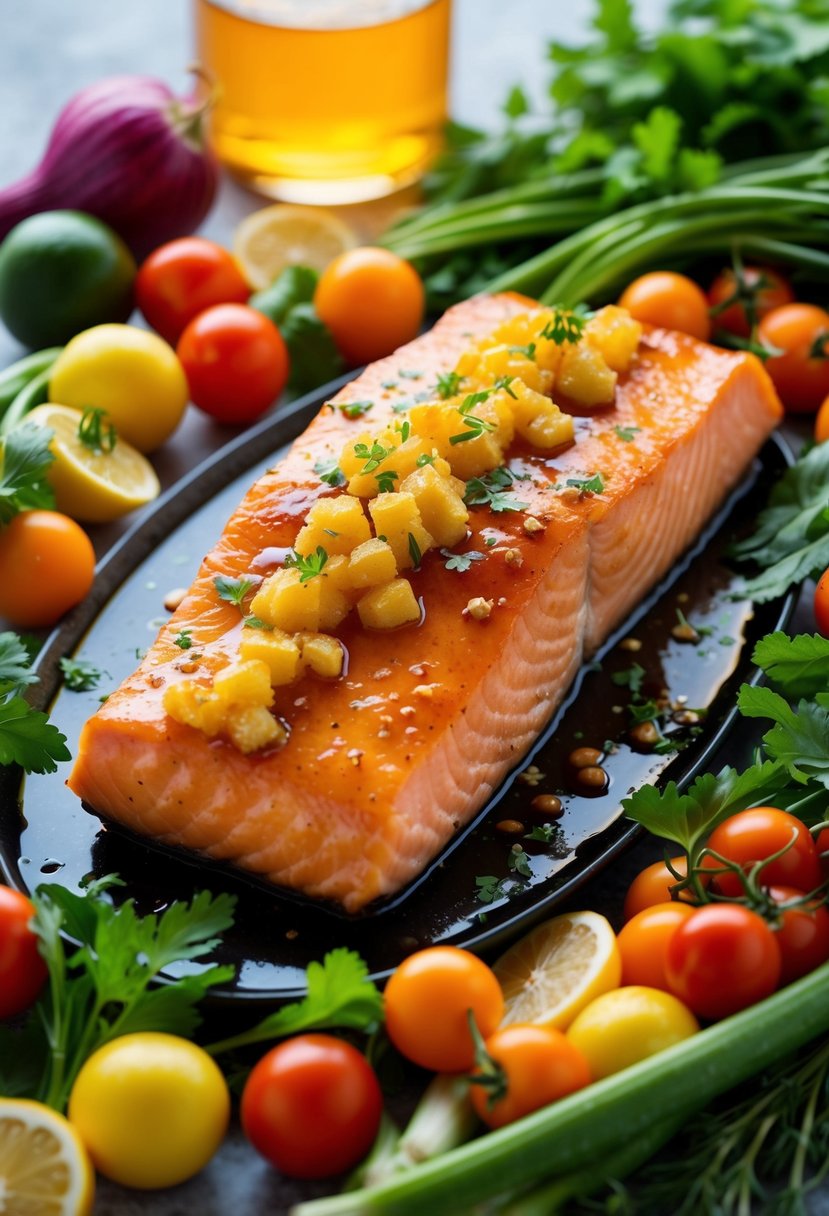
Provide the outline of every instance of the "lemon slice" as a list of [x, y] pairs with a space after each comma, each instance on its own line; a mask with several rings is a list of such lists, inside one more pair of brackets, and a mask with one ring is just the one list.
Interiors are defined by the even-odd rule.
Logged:
[[26, 421], [52, 429], [55, 434], [50, 446], [55, 458], [48, 472], [49, 481], [55, 491], [57, 509], [74, 518], [88, 522], [108, 522], [154, 499], [160, 492], [159, 480], [148, 460], [125, 440], [119, 437], [111, 451], [95, 450], [80, 441], [77, 430], [83, 413], [70, 407], [54, 404], [45, 404], [35, 408], [26, 417]]
[[335, 214], [324, 209], [284, 204], [276, 204], [256, 211], [241, 221], [234, 234], [233, 253], [250, 285], [255, 291], [268, 287], [285, 268], [292, 265], [304, 265], [320, 272], [339, 254], [358, 245], [358, 238], [351, 228]]
[[506, 1008], [502, 1024], [532, 1023], [566, 1029], [580, 1011], [599, 995], [618, 987], [621, 981], [621, 958], [613, 930], [606, 918], [596, 913], [587, 911], [565, 914], [543, 923], [507, 951], [493, 967], [504, 993]]
[[0, 1211], [11, 1216], [86, 1216], [91, 1212], [94, 1194], [94, 1173], [85, 1149], [76, 1131], [65, 1118], [47, 1106], [28, 1100], [0, 1099]]

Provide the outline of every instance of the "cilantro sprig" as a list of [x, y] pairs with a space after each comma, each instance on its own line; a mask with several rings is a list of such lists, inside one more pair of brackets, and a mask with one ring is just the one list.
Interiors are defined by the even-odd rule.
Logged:
[[257, 577], [235, 577], [219, 575], [214, 578], [214, 587], [220, 600], [231, 604], [241, 609], [244, 599], [248, 594], [261, 580]]
[[315, 553], [305, 556], [292, 551], [284, 558], [284, 566], [288, 568], [295, 568], [299, 573], [301, 584], [321, 575], [328, 560], [328, 554], [323, 546], [317, 546]]
[[551, 319], [541, 332], [541, 337], [549, 339], [558, 345], [575, 344], [581, 340], [586, 325], [592, 314], [585, 305], [580, 304], [571, 309], [555, 308]]
[[39, 508], [53, 508], [55, 504], [54, 493], [45, 476], [55, 458], [49, 446], [54, 434], [51, 429], [26, 423], [13, 429], [2, 442], [2, 470], [0, 474], [0, 525], [5, 525], [18, 513], [25, 510]]
[[525, 479], [515, 474], [505, 466], [500, 466], [483, 476], [474, 478], [467, 482], [464, 502], [469, 506], [486, 505], [494, 512], [521, 511], [528, 509], [529, 503], [519, 499], [510, 492], [516, 482]]

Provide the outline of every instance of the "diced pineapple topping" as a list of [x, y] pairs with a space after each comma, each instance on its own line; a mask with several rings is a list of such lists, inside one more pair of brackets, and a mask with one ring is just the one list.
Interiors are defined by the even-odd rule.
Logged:
[[401, 486], [401, 493], [412, 495], [424, 527], [438, 547], [452, 547], [465, 537], [469, 512], [463, 500], [465, 485], [440, 475], [432, 465], [426, 465], [408, 476]]
[[269, 711], [273, 698], [268, 664], [260, 659], [250, 659], [228, 665], [216, 674], [210, 687], [191, 679], [172, 685], [166, 690], [163, 701], [165, 710], [175, 720], [198, 729], [211, 738], [224, 733], [239, 750], [248, 753], [284, 739], [285, 729]]
[[421, 614], [419, 605], [409, 581], [403, 578], [398, 578], [371, 590], [358, 601], [357, 608], [362, 625], [366, 628], [377, 629], [391, 629], [419, 621]]
[[415, 497], [410, 493], [401, 491], [396, 493], [385, 493], [370, 501], [369, 509], [377, 535], [385, 539], [392, 551], [398, 570], [420, 565], [419, 556], [434, 546], [434, 539], [424, 527]]
[[302, 664], [321, 677], [332, 679], [338, 678], [342, 673], [344, 662], [344, 653], [342, 645], [338, 639], [322, 633], [300, 635]]
[[246, 631], [240, 647], [240, 656], [243, 661], [256, 660], [264, 662], [268, 667], [270, 674], [270, 682], [273, 687], [292, 683], [300, 674], [300, 648], [295, 638], [280, 630], [266, 631], [256, 629]]
[[348, 572], [350, 584], [355, 591], [364, 590], [392, 580], [397, 575], [397, 564], [392, 550], [388, 542], [377, 538], [373, 538], [355, 548], [350, 555]]
[[353, 548], [370, 538], [371, 534], [370, 527], [360, 502], [356, 499], [347, 495], [319, 499], [310, 509], [304, 527], [300, 530], [294, 547], [297, 553], [307, 556], [315, 552], [318, 546], [322, 546], [330, 556], [350, 554]]

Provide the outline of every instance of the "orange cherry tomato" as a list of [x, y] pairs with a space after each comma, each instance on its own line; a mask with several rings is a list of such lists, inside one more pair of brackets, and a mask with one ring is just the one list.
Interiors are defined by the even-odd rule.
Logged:
[[16, 515], [0, 532], [0, 614], [17, 627], [35, 628], [53, 625], [64, 613], [84, 599], [92, 587], [95, 567], [95, 554], [89, 537], [75, 521], [60, 513], [47, 510], [30, 510]]
[[775, 991], [781, 975], [781, 953], [775, 933], [763, 918], [742, 905], [711, 903], [695, 910], [692, 916], [677, 928], [668, 945], [666, 956], [666, 972], [671, 992], [698, 1016], [707, 1019], [722, 1018], [758, 1002]]
[[753, 313], [755, 322], [774, 309], [793, 302], [795, 298], [793, 290], [787, 280], [776, 271], [766, 267], [743, 266], [739, 281], [733, 269], [729, 268], [722, 271], [709, 288], [708, 297], [714, 327], [746, 338], [750, 337], [751, 327], [746, 306], [749, 301], [753, 306]]
[[822, 403], [818, 410], [815, 420], [815, 425], [814, 438], [816, 443], [822, 443], [829, 440], [829, 396], [827, 396]]
[[455, 947], [431, 947], [411, 955], [400, 964], [389, 980], [385, 990], [386, 1029], [391, 1041], [402, 1054], [422, 1067], [441, 1072], [457, 1072], [471, 1069], [475, 1061], [474, 1043], [469, 1029], [468, 1010], [472, 1011], [479, 1031], [485, 1039], [496, 1030], [504, 1014], [504, 999], [498, 981], [489, 967], [473, 954]]
[[619, 300], [619, 305], [629, 311], [633, 317], [641, 322], [682, 332], [704, 341], [710, 337], [711, 328], [707, 298], [700, 287], [688, 277], [673, 272], [661, 271], [645, 274], [630, 283]]
[[814, 611], [816, 626], [819, 632], [825, 637], [829, 637], [829, 570], [827, 570], [818, 581], [815, 592], [814, 601]]
[[[787, 909], [783, 912], [780, 924], [776, 928], [776, 935], [781, 954], [781, 984], [787, 984], [811, 972], [829, 959], [829, 909], [822, 900], [816, 899], [798, 907]], [[777, 905], [801, 898], [806, 893], [787, 886], [773, 886], [768, 892]]]
[[201, 237], [190, 236], [171, 241], [154, 250], [142, 264], [135, 280], [136, 302], [147, 321], [169, 344], [175, 345], [187, 324], [202, 311], [215, 305], [233, 302], [246, 303], [250, 294], [250, 289], [232, 255], [220, 245]]
[[[763, 886], [780, 885], [793, 887], [805, 892], [815, 889], [822, 880], [817, 849], [810, 833], [802, 821], [785, 811], [770, 807], [755, 807], [730, 816], [712, 832], [707, 842], [709, 848], [728, 860], [738, 864], [746, 874], [755, 864], [786, 848], [782, 855], [763, 866], [759, 873], [759, 881]], [[717, 874], [715, 881], [717, 890], [722, 894], [731, 897], [741, 896], [745, 890], [738, 873]], [[704, 864], [714, 869], [720, 865], [714, 858], [706, 857]]]
[[618, 936], [617, 941], [622, 960], [622, 986], [643, 986], [669, 991], [665, 967], [666, 953], [669, 942], [679, 925], [694, 914], [694, 907], [682, 902], [658, 903], [642, 909], [625, 924]]
[[793, 413], [814, 413], [829, 394], [829, 313], [815, 305], [794, 303], [774, 310], [763, 317], [758, 327], [758, 337], [762, 344], [783, 352], [767, 359], [765, 365], [786, 409]]
[[585, 1054], [560, 1031], [548, 1027], [517, 1023], [500, 1029], [486, 1039], [486, 1051], [503, 1072], [506, 1090], [499, 1098], [488, 1087], [475, 1083], [474, 1077], [482, 1075], [480, 1068], [473, 1073], [470, 1094], [472, 1104], [480, 1119], [491, 1128], [501, 1127], [588, 1085], [591, 1079]]
[[[673, 902], [671, 890], [679, 881], [670, 871], [664, 862], [656, 862], [642, 870], [634, 879], [626, 895], [623, 912], [625, 921], [629, 920], [642, 910], [651, 906], [668, 902]], [[687, 874], [687, 857], [683, 855], [670, 859], [670, 866], [683, 877]], [[682, 891], [679, 896], [680, 901], [692, 903], [691, 892]]]
[[425, 294], [421, 279], [411, 264], [386, 249], [363, 247], [344, 252], [333, 260], [323, 272], [316, 287], [314, 305], [319, 316], [329, 328], [342, 355], [353, 365], [371, 362], [392, 353], [396, 348], [416, 337], [422, 324], [425, 305]]

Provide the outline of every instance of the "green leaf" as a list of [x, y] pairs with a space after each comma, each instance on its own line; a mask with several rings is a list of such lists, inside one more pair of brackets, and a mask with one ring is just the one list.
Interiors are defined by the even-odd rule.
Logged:
[[502, 107], [504, 114], [509, 118], [514, 120], [528, 113], [530, 108], [526, 94], [519, 85], [514, 85], [510, 91]]
[[597, 13], [592, 22], [594, 28], [604, 34], [608, 49], [615, 52], [628, 52], [638, 45], [638, 33], [634, 22], [632, 0], [599, 0]]
[[64, 685], [68, 690], [76, 692], [91, 690], [97, 687], [104, 673], [101, 669], [89, 660], [68, 658], [61, 658], [59, 663], [64, 680]]
[[0, 765], [19, 764], [26, 772], [45, 773], [56, 772], [57, 762], [71, 759], [65, 737], [56, 727], [49, 723], [47, 715], [34, 709], [21, 696], [16, 696], [0, 704]]
[[657, 181], [666, 180], [669, 176], [679, 144], [682, 120], [675, 111], [665, 106], [659, 106], [650, 111], [646, 121], [634, 124], [632, 131], [633, 142], [642, 154], [642, 165], [645, 172], [650, 179]]
[[787, 697], [810, 697], [829, 688], [829, 639], [816, 635], [801, 634], [793, 638], [780, 631], [762, 637], [755, 648], [752, 660]]
[[313, 470], [322, 481], [335, 488], [345, 485], [346, 479], [336, 460], [332, 458], [328, 460], [321, 459], [314, 464]]
[[31, 671], [31, 657], [28, 649], [22, 639], [13, 631], [0, 632], [0, 695], [22, 691], [26, 687], [37, 682], [39, 677]]
[[451, 550], [443, 548], [439, 551], [447, 559], [444, 564], [446, 570], [464, 573], [470, 569], [473, 563], [484, 560], [485, 556], [483, 553], [473, 550], [458, 554], [454, 554]]
[[249, 305], [265, 315], [279, 327], [291, 311], [298, 305], [312, 302], [318, 279], [318, 272], [307, 266], [296, 265], [285, 268], [269, 287], [250, 296]]
[[776, 725], [763, 736], [763, 744], [769, 756], [784, 766], [794, 780], [803, 784], [812, 779], [829, 789], [829, 700], [799, 701], [796, 712], [784, 698], [769, 688], [744, 685], [739, 692], [738, 706], [745, 717], [770, 718]]
[[54, 494], [46, 479], [46, 472], [55, 459], [49, 447], [54, 434], [52, 430], [28, 422], [11, 430], [2, 442], [2, 472], [0, 476], [0, 524], [5, 524], [19, 512], [28, 509], [53, 508], [55, 504]]
[[483, 477], [470, 479], [466, 486], [464, 501], [468, 506], [487, 505], [493, 512], [500, 513], [510, 511], [523, 511], [529, 507], [529, 503], [518, 499], [508, 491], [519, 478], [504, 466], [499, 466]]
[[216, 576], [213, 581], [219, 599], [240, 608], [247, 594], [261, 581], [257, 578], [246, 577]]
[[312, 304], [302, 303], [294, 307], [281, 324], [280, 331], [287, 346], [290, 358], [290, 372], [288, 386], [295, 394], [304, 393], [339, 376], [345, 369], [346, 365], [336, 346], [330, 331], [317, 314]]

